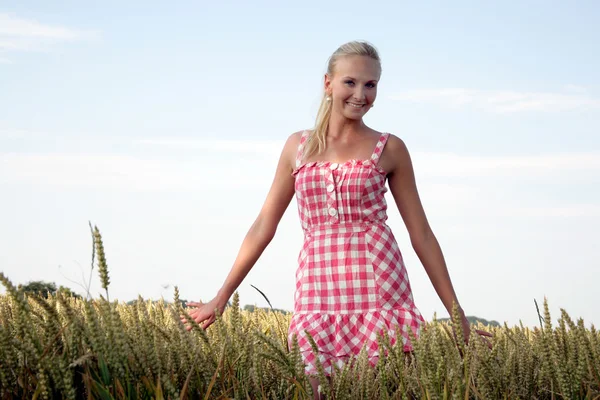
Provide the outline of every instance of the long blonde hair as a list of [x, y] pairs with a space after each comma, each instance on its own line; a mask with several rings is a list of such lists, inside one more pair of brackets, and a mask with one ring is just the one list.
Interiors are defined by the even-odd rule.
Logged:
[[[324, 90], [317, 115], [315, 125], [308, 138], [303, 153], [303, 159], [306, 159], [315, 153], [319, 154], [326, 149], [326, 140], [332, 108], [332, 101], [327, 101], [327, 94]], [[327, 68], [327, 74], [332, 77], [338, 60], [343, 57], [360, 55], [361, 56], [367, 56], [377, 61], [381, 71], [381, 62], [378, 52], [374, 46], [364, 41], [351, 41], [340, 46], [329, 58]]]

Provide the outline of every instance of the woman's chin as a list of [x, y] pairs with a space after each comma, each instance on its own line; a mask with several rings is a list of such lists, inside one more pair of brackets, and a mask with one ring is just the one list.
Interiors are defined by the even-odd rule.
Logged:
[[361, 120], [362, 118], [366, 113], [366, 112], [357, 113], [355, 112], [344, 112], [343, 115], [346, 118], [352, 120]]

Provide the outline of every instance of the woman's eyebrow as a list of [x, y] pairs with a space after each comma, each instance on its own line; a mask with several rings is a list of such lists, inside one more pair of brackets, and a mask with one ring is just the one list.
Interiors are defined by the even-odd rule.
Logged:
[[[346, 79], [357, 80], [356, 78], [349, 76], [345, 76], [343, 77], [344, 81]], [[368, 81], [366, 82], [377, 82], [377, 79], [373, 79]]]

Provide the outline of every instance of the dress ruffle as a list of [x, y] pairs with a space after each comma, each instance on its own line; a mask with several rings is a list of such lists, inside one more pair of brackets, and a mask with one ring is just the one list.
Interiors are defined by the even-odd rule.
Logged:
[[349, 357], [358, 355], [364, 345], [371, 364], [375, 365], [379, 356], [379, 347], [377, 341], [377, 334], [386, 331], [393, 346], [396, 342], [396, 336], [399, 328], [403, 344], [403, 352], [409, 352], [413, 350], [407, 330], [411, 328], [414, 334], [418, 338], [424, 319], [416, 308], [412, 310], [402, 309], [380, 310], [359, 313], [343, 314], [301, 313], [293, 314], [288, 334], [288, 339], [291, 346], [293, 334], [297, 335], [299, 347], [306, 365], [305, 372], [312, 375], [317, 372], [314, 355], [305, 331], [311, 332], [319, 351], [319, 358], [327, 374], [331, 374], [333, 363], [341, 367], [348, 361]]

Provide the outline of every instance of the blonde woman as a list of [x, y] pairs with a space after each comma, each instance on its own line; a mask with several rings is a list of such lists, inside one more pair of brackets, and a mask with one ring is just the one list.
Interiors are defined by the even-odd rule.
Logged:
[[[215, 310], [222, 312], [227, 302], [275, 235], [278, 224], [294, 195], [297, 199], [299, 215], [305, 238], [298, 260], [293, 316], [289, 330], [289, 340], [297, 336], [308, 374], [316, 374], [315, 359], [305, 332], [309, 332], [318, 344], [320, 360], [327, 374], [332, 374], [332, 364], [341, 365], [365, 345], [372, 364], [378, 359], [377, 333], [385, 330], [393, 342], [399, 329], [405, 353], [413, 350], [408, 333], [409, 328], [418, 337], [423, 318], [413, 300], [409, 279], [400, 250], [392, 232], [387, 224], [386, 181], [408, 231], [411, 242], [444, 306], [451, 314], [453, 302], [458, 302], [440, 247], [429, 225], [417, 191], [410, 155], [403, 141], [393, 134], [377, 132], [364, 124], [363, 117], [374, 106], [381, 74], [381, 65], [378, 53], [372, 45], [364, 42], [350, 42], [339, 47], [330, 58], [324, 80], [324, 90], [314, 129], [292, 133], [283, 148], [272, 185], [261, 211], [247, 234], [232, 268], [217, 296], [208, 303], [187, 303], [194, 308], [189, 315], [205, 329], [215, 321]], [[469, 324], [460, 308], [463, 328], [469, 336]], [[311, 383], [316, 390], [317, 381], [311, 377]]]

